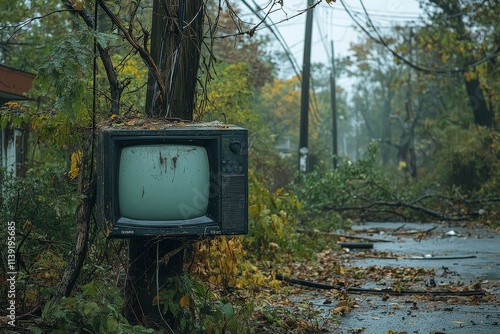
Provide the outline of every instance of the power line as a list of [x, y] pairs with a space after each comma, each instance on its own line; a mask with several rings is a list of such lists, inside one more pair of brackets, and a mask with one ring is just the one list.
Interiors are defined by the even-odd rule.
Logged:
[[[420, 14], [419, 12], [411, 11], [399, 11], [397, 12], [399, 16], [419, 16]], [[380, 13], [385, 13], [383, 14], [378, 14], [381, 15], [388, 15], [390, 14], [386, 14], [391, 10], [377, 9], [370, 9], [371, 12]], [[362, 11], [362, 8], [351, 6], [351, 9], [355, 11]]]
[[320, 41], [322, 44], [325, 50], [325, 52], [327, 55], [328, 59], [331, 59], [330, 51], [327, 46], [324, 38], [322, 38], [323, 36], [322, 29], [321, 25], [317, 19], [315, 20], [316, 24], [320, 37]]
[[347, 13], [360, 29], [371, 39], [377, 43], [382, 45], [388, 50], [397, 58], [410, 67], [425, 73], [434, 74], [449, 74], [462, 73], [470, 69], [478, 66], [496, 57], [500, 51], [500, 47], [497, 47], [495, 51], [490, 55], [485, 57], [480, 60], [468, 65], [461, 68], [451, 69], [435, 69], [416, 64], [410, 61], [398, 53], [388, 45], [386, 41], [383, 39], [375, 25], [373, 23], [366, 9], [362, 0], [360, 1], [369, 24], [373, 29], [377, 36], [375, 37], [362, 25], [358, 22], [350, 10], [343, 1], [340, 1], [342, 5]]
[[[387, 14], [387, 12], [383, 12], [383, 14], [371, 14], [372, 17], [383, 18], [388, 18], [392, 20], [396, 19], [407, 20], [414, 20], [420, 18], [420, 13], [406, 12], [406, 14], [402, 12], [399, 12], [399, 14]], [[363, 12], [362, 8], [358, 8], [350, 7], [352, 12], [360, 14]], [[378, 12], [375, 10], [370, 10], [373, 12]], [[338, 9], [342, 10], [342, 7]], [[348, 11], [344, 9], [344, 11], [346, 11], [347, 12]]]
[[[252, 1], [256, 8], [255, 10], [246, 0], [242, 0], [243, 4], [255, 14], [263, 23], [266, 27], [274, 36], [280, 45], [283, 49], [286, 56], [289, 61], [296, 76], [301, 80], [301, 73], [298, 63], [288, 46], [280, 32], [273, 29], [274, 23], [270, 17], [264, 18], [256, 9], [260, 10], [259, 6], [254, 0]], [[271, 26], [267, 21], [268, 19], [272, 24]]]
[[[333, 23], [329, 23], [326, 25], [340, 28], [352, 28], [352, 24], [341, 24]], [[279, 25], [281, 26], [279, 27], [295, 27], [298, 25], [295, 23], [284, 23]], [[346, 19], [347, 20], [351, 21], [352, 20]]]

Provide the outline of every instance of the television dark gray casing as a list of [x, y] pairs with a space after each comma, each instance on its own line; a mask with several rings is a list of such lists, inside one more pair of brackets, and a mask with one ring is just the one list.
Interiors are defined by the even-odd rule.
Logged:
[[[239, 127], [218, 123], [182, 124], [168, 123], [156, 129], [139, 129], [108, 126], [98, 129], [97, 170], [97, 203], [98, 223], [109, 238], [190, 237], [246, 234], [248, 230], [248, 137], [247, 130]], [[121, 215], [119, 205], [118, 173], [121, 150], [125, 147], [136, 145], [163, 144], [169, 143], [197, 145], [206, 148], [209, 159], [211, 188], [218, 191], [211, 191], [207, 215], [193, 219], [168, 221], [150, 221], [130, 219]]]

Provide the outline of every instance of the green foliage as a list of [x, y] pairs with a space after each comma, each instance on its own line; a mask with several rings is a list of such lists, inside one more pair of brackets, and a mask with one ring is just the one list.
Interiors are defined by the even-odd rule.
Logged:
[[55, 240], [68, 240], [73, 232], [71, 228], [78, 200], [74, 193], [75, 187], [66, 176], [64, 170], [60, 168], [44, 168], [36, 170], [30, 170], [25, 178], [14, 178], [6, 174], [4, 169], [0, 171], [0, 179], [2, 183], [3, 192], [0, 198], [2, 203], [0, 213], [1, 221], [15, 221], [19, 224], [27, 224], [32, 234]]
[[254, 133], [260, 132], [262, 123], [259, 118], [252, 110], [252, 103], [253, 93], [250, 81], [251, 77], [251, 67], [247, 64], [242, 62], [224, 66], [220, 66], [217, 70], [217, 76], [215, 80], [211, 81], [207, 88], [206, 99], [201, 101], [199, 111], [202, 113], [196, 116], [200, 119], [209, 121], [216, 120], [232, 124], [244, 125]]
[[37, 68], [50, 53], [53, 45], [72, 28], [69, 13], [63, 14], [59, 12], [64, 6], [61, 0], [34, 0], [18, 2], [4, 0], [0, 2], [2, 10], [0, 13], [0, 38], [4, 43], [0, 52], [0, 63], [18, 69], [30, 72], [35, 74]]
[[[118, 53], [113, 55], [113, 60], [115, 64], [118, 76], [118, 80], [122, 83], [123, 91], [121, 97], [122, 106], [121, 111], [126, 112], [132, 110], [136, 110], [140, 112], [145, 109], [147, 85], [143, 85], [147, 80], [147, 75], [148, 73], [147, 68], [138, 55], [129, 55], [125, 57]], [[105, 106], [104, 111], [109, 110], [109, 106]]]
[[54, 51], [50, 58], [39, 69], [38, 74], [34, 82], [35, 89], [33, 93], [36, 96], [55, 96], [56, 98], [53, 106], [57, 114], [56, 119], [65, 125], [84, 124], [90, 120], [89, 107], [86, 102], [91, 101], [91, 95], [92, 91], [88, 85], [92, 73], [91, 66], [93, 57], [90, 48], [92, 39], [90, 35], [83, 32], [76, 31], [67, 36], [54, 47]]
[[241, 303], [239, 304], [218, 298], [204, 285], [198, 281], [193, 279], [186, 275], [181, 275], [170, 278], [167, 282], [165, 286], [161, 289], [158, 302], [165, 314], [172, 315], [175, 324], [173, 329], [175, 333], [207, 333], [211, 334], [228, 333], [248, 333], [250, 328], [248, 320], [253, 309], [250, 303]]
[[275, 136], [282, 137], [288, 136], [292, 139], [294, 146], [297, 146], [299, 134], [300, 106], [300, 82], [297, 77], [287, 80], [274, 80], [270, 83], [266, 84], [259, 93], [258, 97], [255, 102], [256, 104], [256, 113], [259, 114]]
[[491, 193], [496, 193], [499, 189], [494, 185], [498, 184], [498, 175], [497, 168], [500, 158], [500, 151], [498, 135], [496, 132], [483, 127], [479, 127], [475, 126], [469, 129], [448, 126], [447, 128], [439, 132], [439, 141], [441, 145], [435, 156], [434, 163], [430, 167], [433, 172], [429, 174], [428, 178], [441, 186], [445, 190], [459, 189], [461, 192], [470, 194], [481, 189], [483, 194]]
[[[441, 130], [436, 130], [435, 138], [440, 144], [432, 164], [427, 167], [431, 172], [425, 173], [421, 183], [437, 192], [454, 197], [459, 206], [459, 211], [465, 214], [477, 212], [484, 212], [479, 216], [475, 218], [488, 224], [498, 226], [500, 222], [500, 212], [497, 207], [497, 200], [499, 195], [500, 183], [500, 137], [497, 131], [477, 126], [466, 129], [458, 127], [449, 126]], [[435, 203], [429, 203], [429, 205], [437, 205]]]
[[385, 189], [386, 180], [380, 170], [375, 167], [375, 158], [378, 152], [376, 144], [372, 143], [368, 149], [367, 158], [358, 160], [354, 162], [347, 160], [340, 161], [337, 169], [331, 169], [327, 167], [320, 167], [309, 173], [300, 175], [298, 181], [292, 186], [304, 208], [305, 216], [316, 215], [321, 215], [325, 209], [338, 208], [350, 204], [355, 204], [366, 199], [371, 198], [381, 200], [388, 199], [392, 199], [393, 194], [387, 189]]
[[[311, 230], [321, 230], [332, 231], [350, 226], [350, 219], [363, 220], [366, 213], [367, 219], [375, 220], [380, 219], [384, 220], [393, 219], [399, 216], [410, 217], [411, 213], [405, 207], [400, 207], [396, 204], [411, 200], [412, 196], [416, 196], [416, 188], [409, 184], [402, 173], [398, 174], [395, 169], [390, 172], [385, 172], [376, 166], [376, 158], [378, 151], [375, 141], [369, 147], [366, 157], [353, 162], [347, 160], [339, 161], [337, 170], [328, 167], [318, 168], [310, 173], [299, 175], [298, 179], [291, 187], [296, 194], [303, 207], [300, 217], [304, 226]], [[393, 205], [397, 209], [391, 210], [384, 209], [376, 210], [370, 210], [373, 206]], [[413, 215], [416, 220], [419, 215]]]
[[489, 165], [489, 176], [488, 181], [481, 185], [479, 193], [485, 195], [498, 194], [500, 187], [500, 134], [495, 131], [489, 131], [484, 139], [484, 149], [483, 153], [484, 155], [485, 163]]
[[[0, 170], [0, 178], [2, 189], [0, 196], [0, 218], [3, 226], [9, 222], [15, 222], [16, 229], [17, 252], [16, 257], [19, 276], [17, 282], [19, 301], [18, 308], [19, 312], [31, 310], [46, 301], [55, 285], [59, 283], [61, 272], [64, 266], [63, 256], [68, 252], [74, 231], [74, 217], [78, 199], [75, 194], [75, 186], [69, 182], [63, 171], [59, 168], [45, 168], [34, 171], [30, 170], [25, 178], [15, 178], [6, 174], [4, 170]], [[3, 262], [6, 257], [6, 249], [2, 247], [0, 263], [0, 278], [5, 276], [7, 271], [6, 266]], [[0, 237], [5, 241], [7, 229], [2, 227], [0, 231]], [[0, 289], [3, 294], [3, 285]]]
[[455, 128], [453, 132], [450, 128], [442, 130], [441, 146], [436, 152], [436, 163], [428, 167], [433, 173], [424, 173], [425, 177], [410, 180], [403, 170], [389, 169], [381, 170], [375, 162], [377, 150], [374, 144], [370, 147], [367, 158], [352, 162], [346, 160], [341, 162], [335, 171], [328, 168], [318, 169], [310, 173], [300, 175], [297, 181], [291, 187], [304, 207], [299, 216], [306, 230], [321, 230], [332, 231], [349, 225], [350, 219], [375, 221], [382, 220], [427, 221], [431, 219], [471, 219], [480, 220], [492, 225], [497, 225], [500, 213], [496, 207], [500, 177], [495, 166], [499, 166], [500, 154], [500, 138], [496, 132], [483, 127], [466, 130]]
[[[498, 114], [498, 105], [500, 94], [498, 82], [499, 71], [494, 61], [485, 61], [487, 56], [496, 54], [496, 41], [499, 35], [499, 31], [488, 26], [494, 21], [491, 11], [499, 6], [496, 1], [448, 1], [444, 2], [429, 1], [421, 3], [428, 17], [427, 23], [417, 30], [417, 48], [419, 63], [428, 68], [437, 68], [451, 73], [457, 69], [471, 67], [457, 76], [451, 75], [440, 76], [436, 74], [420, 77], [418, 85], [423, 87], [429, 94], [428, 104], [430, 108], [424, 106], [423, 110], [428, 109], [435, 110], [442, 106], [444, 110], [443, 116], [448, 120], [450, 113], [459, 113], [464, 118], [464, 113], [470, 113], [469, 117], [474, 115], [474, 123], [492, 126], [490, 115]], [[459, 17], [453, 17], [452, 13], [463, 12]], [[476, 80], [480, 84], [476, 87], [470, 80]], [[438, 82], [440, 88], [432, 88]], [[473, 62], [479, 65], [470, 67]], [[463, 89], [468, 85], [467, 92]], [[422, 101], [428, 100], [422, 96]]]
[[282, 254], [295, 252], [299, 253], [307, 251], [303, 247], [297, 231], [298, 226], [297, 221], [297, 215], [301, 207], [301, 203], [296, 199], [293, 193], [280, 188], [276, 192], [272, 192], [262, 183], [257, 179], [253, 173], [249, 173], [249, 233], [245, 241], [250, 253], [260, 259], [271, 259], [278, 262], [283, 259]]
[[134, 326], [129, 324], [121, 313], [124, 302], [121, 296], [122, 291], [112, 286], [98, 282], [92, 282], [82, 287], [81, 292], [76, 293], [74, 297], [63, 298], [59, 301], [50, 301], [45, 304], [42, 313], [41, 323], [38, 327], [32, 326], [31, 329], [36, 333], [42, 333], [48, 330], [52, 333], [66, 333], [77, 332], [100, 333], [162, 333], [151, 329], [147, 329], [138, 325]]

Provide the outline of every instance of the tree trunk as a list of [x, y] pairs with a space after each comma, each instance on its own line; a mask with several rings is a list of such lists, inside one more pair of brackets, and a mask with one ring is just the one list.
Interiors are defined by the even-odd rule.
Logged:
[[470, 101], [471, 107], [473, 111], [475, 124], [488, 127], [493, 129], [494, 123], [494, 115], [492, 109], [487, 107], [488, 106], [478, 79], [469, 80], [464, 76], [465, 85], [468, 96]]
[[[382, 120], [381, 133], [380, 137], [384, 143], [391, 142], [392, 135], [390, 121], [390, 116], [392, 113], [392, 100], [394, 93], [390, 86], [388, 84], [387, 89], [387, 94], [385, 97], [383, 113]], [[391, 150], [389, 146], [385, 145], [381, 145], [380, 151], [382, 159], [382, 163], [384, 166], [389, 164], [390, 160], [390, 156]]]
[[[165, 95], [158, 89], [159, 85], [153, 72], [149, 71], [146, 101], [146, 115], [153, 117], [178, 118], [184, 120], [192, 120], [195, 103], [195, 92], [197, 81], [197, 72], [201, 55], [202, 31], [205, 9], [203, 0], [180, 1], [176, 0], [155, 0], [153, 6], [153, 15], [151, 45], [151, 56], [158, 69], [165, 88]], [[158, 295], [158, 289], [165, 284], [167, 278], [182, 272], [183, 252], [177, 252], [181, 245], [179, 240], [168, 239], [157, 241], [139, 239], [129, 241], [129, 263], [126, 291], [126, 315], [129, 321], [147, 325], [161, 320], [165, 320], [175, 327], [175, 319], [152, 303]]]
[[169, 0], [163, 1], [155, 0], [153, 7], [153, 17], [151, 43], [151, 54], [157, 65], [166, 88], [166, 96], [162, 96], [157, 89], [158, 85], [150, 70], [148, 78], [148, 87], [146, 101], [146, 114], [151, 117], [173, 117], [192, 121], [195, 102], [195, 93], [197, 81], [197, 73], [201, 53], [202, 31], [205, 12], [203, 0], [193, 0], [189, 1]]
[[[494, 125], [494, 115], [492, 107], [487, 104], [479, 79], [475, 78], [469, 80], [465, 74], [464, 76], [464, 83], [474, 116], [474, 120], [475, 124], [492, 128]], [[457, 36], [457, 40], [461, 40], [473, 43], [475, 43], [470, 33], [470, 29], [467, 30], [462, 15], [457, 15], [457, 13], [461, 13], [466, 10], [458, 0], [429, 0], [444, 11], [446, 15], [451, 27], [455, 29]], [[463, 59], [463, 66], [475, 62], [471, 54]]]
[[[56, 300], [70, 295], [77, 282], [82, 267], [87, 254], [92, 211], [96, 203], [96, 178], [93, 172], [88, 173], [89, 169], [93, 166], [92, 162], [94, 158], [91, 154], [92, 150], [87, 149], [79, 173], [79, 187], [78, 194], [82, 196], [77, 209], [76, 223], [77, 227], [71, 255], [66, 267], [62, 275], [60, 283], [51, 297]], [[111, 107], [110, 114], [114, 113], [118, 114], [122, 88], [118, 80], [117, 74], [108, 51], [100, 45], [96, 45], [99, 54], [105, 68], [108, 80], [110, 84], [111, 98]], [[90, 14], [85, 10], [75, 11], [82, 19], [88, 27], [95, 28], [96, 23]], [[63, 0], [63, 3], [69, 8], [74, 9], [70, 1]], [[89, 174], [90, 179], [86, 180]]]
[[96, 202], [96, 181], [94, 175], [91, 180], [85, 181], [85, 168], [80, 168], [80, 189], [79, 194], [82, 198], [77, 209], [77, 217], [76, 219], [77, 227], [72, 253], [61, 278], [61, 282], [55, 291], [52, 297], [54, 299], [59, 299], [63, 297], [68, 297], [71, 293], [79, 277], [83, 263], [86, 257], [88, 246], [88, 240], [90, 228], [90, 223], [92, 212]]
[[[124, 88], [120, 83], [118, 79], [118, 75], [114, 66], [108, 49], [103, 48], [100, 44], [97, 43], [96, 47], [105, 70], [110, 87], [110, 91], [111, 97], [110, 96], [111, 107], [108, 113], [109, 116], [120, 113], [120, 105], [121, 95]], [[75, 13], [80, 16], [85, 23], [90, 28], [95, 30], [96, 24], [100, 31], [105, 31], [106, 27], [110, 28], [109, 17], [106, 21], [104, 18], [106, 13], [101, 8], [99, 18], [101, 22], [95, 22], [91, 14], [85, 10], [79, 10]], [[63, 0], [63, 2], [67, 8], [74, 10], [72, 1], [67, 0]]]
[[181, 241], [171, 239], [163, 240], [131, 239], [129, 243], [129, 264], [125, 292], [126, 307], [125, 314], [129, 322], [142, 324], [146, 326], [149, 326], [163, 322], [162, 318], [168, 322], [171, 326], [175, 327], [175, 320], [170, 314], [164, 314], [163, 307], [156, 304], [159, 300], [159, 291], [163, 286], [168, 278], [182, 273], [183, 257], [183, 246]]

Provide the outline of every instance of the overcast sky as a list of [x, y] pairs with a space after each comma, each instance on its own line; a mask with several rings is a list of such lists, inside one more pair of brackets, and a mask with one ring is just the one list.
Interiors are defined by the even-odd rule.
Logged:
[[[335, 56], [346, 56], [349, 52], [349, 47], [351, 43], [358, 41], [359, 36], [366, 37], [363, 32], [354, 28], [355, 24], [343, 7], [339, 0], [328, 5], [325, 0], [315, 7], [313, 14], [313, 38], [311, 56], [311, 62], [331, 63], [331, 41], [334, 42]], [[273, 28], [283, 39], [285, 44], [301, 69], [302, 64], [304, 45], [306, 14], [295, 16], [307, 7], [307, 0], [283, 0], [284, 5], [282, 10], [276, 5], [276, 11], [272, 14], [270, 23], [276, 23]], [[363, 0], [364, 5], [368, 12], [373, 23], [382, 33], [395, 24], [406, 25], [417, 21], [420, 13], [419, 2], [414, 0], [391, 0], [387, 1], [373, 0]], [[343, 1], [350, 11], [361, 24], [366, 27], [367, 21], [360, 0]], [[269, 0], [251, 0], [246, 2], [253, 6], [257, 4], [263, 8], [262, 14], [267, 11]], [[277, 50], [283, 49], [277, 41], [273, 42]], [[262, 25], [263, 29], [256, 32], [259, 34], [269, 30]]]

